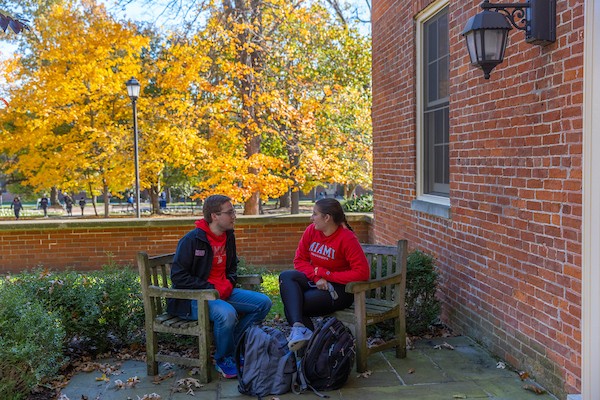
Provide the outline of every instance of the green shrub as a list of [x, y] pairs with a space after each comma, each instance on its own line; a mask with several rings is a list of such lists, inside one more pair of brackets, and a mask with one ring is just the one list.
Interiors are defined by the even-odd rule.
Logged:
[[268, 319], [272, 319], [279, 315], [280, 318], [284, 318], [284, 309], [279, 290], [279, 272], [269, 272], [262, 275], [263, 281], [261, 288], [261, 292], [265, 293], [272, 301], [272, 306], [270, 312], [266, 318]]
[[438, 273], [434, 265], [434, 258], [418, 250], [408, 253], [407, 262], [406, 293], [406, 319], [407, 333], [417, 335], [422, 333], [438, 318], [440, 311], [440, 304], [436, 296], [438, 280]]
[[49, 272], [45, 270], [37, 270], [20, 274], [12, 279], [28, 297], [38, 299], [47, 310], [57, 315], [65, 332], [65, 339], [68, 344], [75, 340], [83, 344], [90, 351], [103, 352], [111, 348], [116, 344], [127, 344], [137, 339], [143, 326], [143, 306], [141, 298], [139, 280], [136, 273], [129, 268], [108, 267], [100, 271], [95, 271], [83, 274], [75, 271]]
[[279, 280], [278, 282], [279, 272], [270, 272], [267, 268], [254, 266], [246, 263], [245, 258], [240, 258], [238, 266], [238, 274], [258, 274], [262, 276], [263, 281], [260, 288], [260, 291], [268, 296], [272, 301], [272, 306], [270, 311], [266, 318], [267, 319], [272, 319], [279, 315], [283, 319], [283, 306], [279, 291]]
[[65, 334], [60, 322], [60, 318], [54, 313], [46, 310], [41, 302], [29, 295], [17, 284], [6, 281], [0, 284], [0, 398], [17, 400], [25, 398], [34, 385], [42, 381], [46, 378], [55, 376], [66, 359], [63, 355], [63, 346]]
[[349, 212], [373, 212], [373, 194], [365, 194], [346, 201], [343, 206], [344, 211]]
[[[117, 340], [118, 344], [125, 345], [135, 342], [140, 341], [143, 336], [144, 318], [144, 311], [138, 274], [135, 270], [130, 268], [114, 267], [108, 267], [103, 270], [95, 273], [98, 290], [102, 292], [102, 298], [100, 304], [100, 315], [99, 322], [103, 328], [104, 334]], [[110, 344], [104, 341], [104, 347]]]

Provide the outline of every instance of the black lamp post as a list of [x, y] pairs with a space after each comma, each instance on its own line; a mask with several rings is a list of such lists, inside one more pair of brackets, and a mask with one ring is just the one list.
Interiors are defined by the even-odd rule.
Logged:
[[489, 79], [491, 70], [503, 61], [505, 49], [506, 49], [508, 32], [511, 28], [511, 25], [520, 30], [525, 31], [526, 42], [544, 46], [556, 41], [556, 0], [529, 0], [525, 3], [514, 3], [492, 4], [488, 0], [484, 0], [480, 7], [484, 10], [468, 20], [462, 34], [465, 38], [472, 65], [479, 67], [483, 70], [485, 79]]
[[135, 179], [136, 205], [136, 218], [140, 218], [140, 188], [138, 153], [138, 138], [137, 115], [137, 110], [136, 103], [139, 96], [140, 90], [140, 85], [136, 78], [132, 78], [127, 81], [126, 84], [128, 94], [132, 101], [133, 113], [134, 146]]

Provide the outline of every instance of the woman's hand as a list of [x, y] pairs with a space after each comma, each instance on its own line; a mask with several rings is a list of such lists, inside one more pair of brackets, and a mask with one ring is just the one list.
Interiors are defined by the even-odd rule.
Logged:
[[321, 278], [317, 281], [316, 282], [316, 287], [321, 290], [328, 290], [328, 281], [323, 278]]

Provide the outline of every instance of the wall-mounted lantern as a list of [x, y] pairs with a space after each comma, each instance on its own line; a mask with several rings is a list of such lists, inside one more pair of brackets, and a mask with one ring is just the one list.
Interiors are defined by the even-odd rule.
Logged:
[[491, 70], [503, 61], [505, 49], [506, 49], [508, 32], [511, 28], [511, 25], [520, 30], [525, 31], [526, 42], [543, 46], [547, 45], [556, 41], [556, 0], [528, 0], [524, 3], [514, 3], [492, 4], [488, 0], [484, 0], [480, 7], [484, 10], [469, 19], [463, 31], [472, 65], [483, 69], [485, 79], [489, 79]]

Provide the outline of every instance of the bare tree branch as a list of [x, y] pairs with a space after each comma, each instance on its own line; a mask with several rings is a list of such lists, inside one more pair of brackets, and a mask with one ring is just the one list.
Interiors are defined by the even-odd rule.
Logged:
[[347, 21], [343, 13], [343, 11], [338, 1], [339, 0], [326, 0], [326, 1], [334, 10], [336, 14], [345, 27], [346, 26], [348, 25]]

